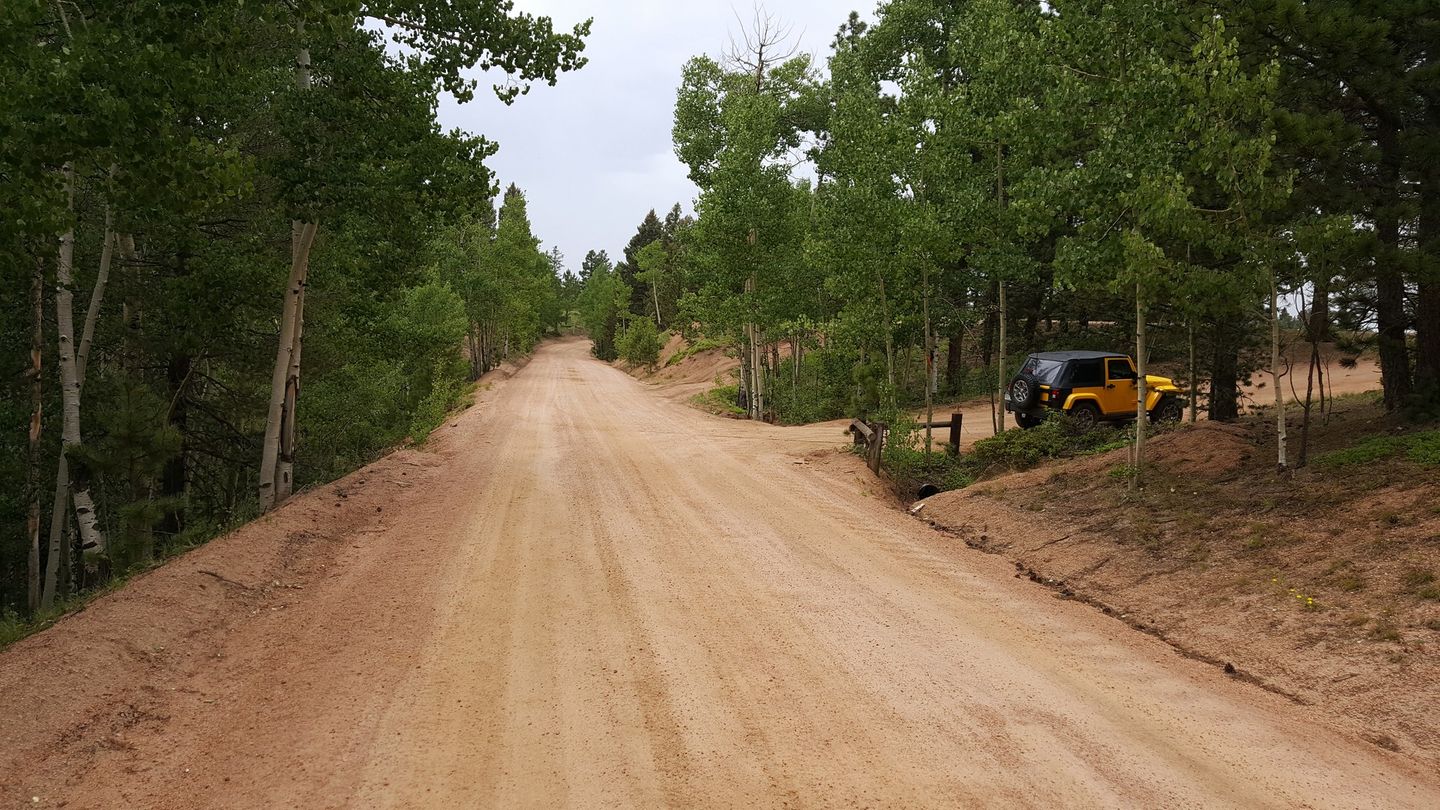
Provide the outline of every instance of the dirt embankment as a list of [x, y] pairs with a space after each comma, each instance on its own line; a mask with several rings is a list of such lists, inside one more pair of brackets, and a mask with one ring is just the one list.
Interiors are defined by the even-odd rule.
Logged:
[[[1014, 474], [930, 498], [918, 514], [976, 547], [1011, 559], [1019, 573], [1053, 587], [1058, 596], [1086, 600], [1184, 651], [1304, 704], [1318, 706], [1333, 722], [1378, 745], [1440, 767], [1440, 593], [1433, 584], [1440, 571], [1440, 478], [1432, 469], [1390, 460], [1359, 471], [1312, 466], [1283, 479], [1274, 473], [1274, 445], [1261, 440], [1265, 428], [1203, 423], [1157, 437], [1148, 450], [1153, 467], [1143, 495], [1130, 494], [1117, 468], [1128, 462], [1127, 450]], [[1356, 435], [1379, 430], [1384, 422], [1361, 404], [1316, 431], [1312, 453], [1347, 445]]]
[[723, 348], [709, 348], [693, 351], [690, 343], [677, 333], [670, 333], [654, 368], [632, 367], [622, 361], [616, 361], [614, 365], [641, 380], [655, 385], [659, 394], [672, 401], [685, 402], [718, 386], [734, 383], [739, 367], [739, 361], [730, 350]]
[[[54, 806], [56, 796], [83, 796], [79, 784], [113, 782], [114, 796], [125, 796], [124, 783], [144, 784], [147, 771], [174, 763], [139, 755], [139, 745], [192, 726], [197, 709], [222, 710], [223, 695], [240, 686], [238, 678], [253, 676], [254, 663], [235, 649], [234, 638], [287, 620], [290, 609], [347, 576], [355, 558], [388, 537], [422, 529], [411, 508], [457, 454], [469, 451], [453, 419], [433, 433], [423, 448], [403, 448], [337, 481], [300, 493], [279, 509], [137, 577], [43, 631], [0, 651], [0, 806]], [[386, 633], [396, 654], [402, 654], [404, 632], [394, 616], [352, 615], [343, 622], [348, 631]], [[496, 385], [514, 376], [530, 362], [528, 356], [492, 369], [477, 383], [476, 398], [481, 407], [494, 396]], [[297, 702], [317, 684], [286, 686], [283, 680], [248, 708], [252, 712], [285, 711], [287, 690]], [[311, 657], [344, 660], [344, 635], [334, 635], [331, 649], [302, 651]], [[398, 577], [426, 563], [402, 553], [386, 563]], [[201, 752], [174, 752], [188, 775], [206, 756]], [[205, 806], [176, 795], [151, 807]], [[108, 806], [81, 798], [75, 806]], [[246, 747], [238, 742], [231, 753], [238, 756]]]

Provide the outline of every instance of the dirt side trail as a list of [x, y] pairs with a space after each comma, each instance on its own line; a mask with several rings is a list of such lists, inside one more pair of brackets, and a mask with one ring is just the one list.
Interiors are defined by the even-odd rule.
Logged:
[[9, 807], [773, 807], [777, 806], [1440, 807], [1440, 784], [1410, 760], [1326, 729], [1303, 707], [1221, 675], [1091, 609], [1014, 578], [1006, 561], [967, 550], [890, 507], [843, 465], [806, 463], [806, 452], [843, 438], [710, 417], [664, 399], [623, 373], [588, 358], [585, 341], [554, 342], [441, 433], [433, 450], [397, 454], [155, 572], [0, 655], [0, 802]]

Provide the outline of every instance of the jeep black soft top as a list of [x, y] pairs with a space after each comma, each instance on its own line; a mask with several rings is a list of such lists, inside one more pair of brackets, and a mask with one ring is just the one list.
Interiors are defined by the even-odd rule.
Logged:
[[1015, 376], [1028, 376], [1044, 384], [1055, 386], [1066, 385], [1069, 381], [1062, 378], [1072, 360], [1102, 360], [1110, 358], [1124, 358], [1128, 355], [1110, 352], [1078, 350], [1032, 353], [1028, 357]]

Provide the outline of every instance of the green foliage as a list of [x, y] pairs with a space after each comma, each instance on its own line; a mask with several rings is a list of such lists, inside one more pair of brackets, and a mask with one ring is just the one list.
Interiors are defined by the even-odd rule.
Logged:
[[591, 251], [582, 265], [582, 288], [577, 299], [580, 321], [593, 341], [593, 353], [599, 359], [609, 361], [617, 358], [616, 334], [629, 312], [630, 291], [603, 251]]
[[1029, 469], [1045, 461], [1101, 453], [1126, 447], [1130, 441], [1126, 429], [1100, 425], [1087, 427], [1058, 415], [1029, 430], [1012, 429], [978, 441], [958, 458], [949, 456], [938, 441], [926, 454], [923, 441], [924, 430], [905, 414], [891, 414], [888, 423], [892, 426], [881, 459], [901, 496], [913, 496], [920, 486], [928, 484], [943, 490], [964, 488], [981, 479], [1005, 472]]
[[617, 341], [618, 356], [632, 366], [654, 367], [658, 361], [664, 342], [653, 321], [644, 317], [638, 317], [622, 332]]
[[1314, 459], [1318, 465], [1329, 467], [1344, 467], [1369, 464], [1388, 459], [1403, 458], [1410, 462], [1424, 466], [1440, 467], [1440, 430], [1433, 429], [1401, 435], [1378, 436], [1367, 439], [1347, 448], [1324, 454]]
[[717, 385], [717, 386], [694, 396], [691, 402], [702, 410], [719, 415], [730, 416], [744, 416], [745, 410], [737, 405], [739, 390], [738, 386], [734, 384]]
[[730, 348], [733, 344], [730, 340], [705, 337], [700, 337], [669, 357], [667, 361], [667, 366], [674, 365], [688, 358], [700, 353], [713, 350]]
[[828, 350], [815, 350], [804, 353], [797, 369], [794, 357], [783, 359], [770, 379], [770, 402], [780, 422], [795, 424], [823, 421], [851, 414], [866, 414], [879, 407], [880, 396], [873, 386], [868, 387], [861, 381], [879, 382], [879, 375], [866, 375], [866, 367], [851, 353], [838, 349]]
[[1128, 441], [1123, 430], [1099, 424], [1088, 429], [1073, 420], [1058, 416], [1053, 416], [1035, 428], [1020, 430], [1006, 430], [995, 436], [976, 441], [969, 453], [971, 462], [987, 472], [1002, 469], [1022, 470], [1032, 467], [1045, 460], [1104, 452], [1126, 446]]
[[[169, 549], [186, 546], [255, 513], [255, 480], [294, 219], [320, 221], [307, 284], [294, 474], [300, 487], [330, 479], [436, 424], [462, 391], [466, 370], [459, 346], [475, 341], [477, 364], [526, 350], [564, 319], [554, 258], [539, 252], [518, 191], [506, 195], [497, 221], [491, 175], [482, 163], [497, 147], [474, 134], [442, 131], [436, 117], [442, 92], [468, 101], [478, 66], [498, 74], [497, 96], [506, 101], [581, 66], [589, 22], [558, 32], [550, 19], [516, 11], [507, 3], [450, 3], [426, 0], [280, 2], [276, 0], [124, 0], [112, 3], [0, 3], [0, 178], [1, 304], [22, 317], [2, 318], [6, 368], [29, 368], [30, 281], [38, 266], [45, 286], [41, 444], [32, 475], [28, 466], [29, 379], [8, 374], [0, 402], [0, 611], [26, 602], [27, 507], [39, 501], [47, 527], [60, 444], [54, 288], [58, 235], [74, 228], [75, 346], [105, 243], [116, 248], [107, 299], [99, 309], [82, 401], [83, 445], [71, 451], [86, 463], [116, 577]], [[308, 56], [308, 78], [296, 69]]]

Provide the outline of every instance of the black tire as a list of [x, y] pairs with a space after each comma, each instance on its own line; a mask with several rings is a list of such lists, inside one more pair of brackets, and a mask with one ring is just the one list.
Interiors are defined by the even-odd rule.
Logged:
[[1021, 412], [1015, 412], [1015, 420], [1018, 426], [1023, 429], [1029, 429], [1037, 427], [1045, 421], [1044, 417], [1033, 416], [1029, 414]]
[[1086, 428], [1093, 427], [1101, 421], [1101, 414], [1098, 407], [1092, 402], [1082, 401], [1071, 407], [1067, 413], [1078, 425]]
[[1027, 375], [1022, 375], [1016, 377], [1010, 384], [1009, 389], [1010, 399], [1013, 406], [1018, 409], [1029, 409], [1038, 401], [1039, 393], [1039, 386], [1038, 381]]
[[1152, 422], [1178, 422], [1182, 420], [1184, 413], [1184, 407], [1178, 398], [1166, 396], [1162, 398], [1151, 413]]

